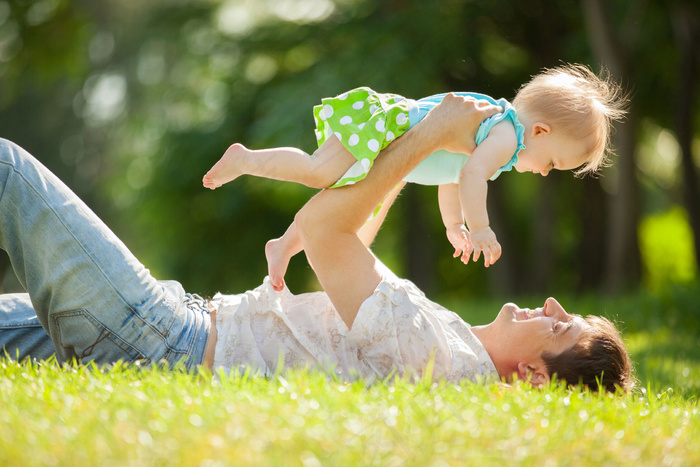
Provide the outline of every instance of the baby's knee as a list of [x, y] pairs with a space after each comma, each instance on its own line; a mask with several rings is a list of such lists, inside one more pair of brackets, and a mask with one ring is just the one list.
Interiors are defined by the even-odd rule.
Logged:
[[329, 173], [322, 168], [318, 168], [313, 170], [307, 174], [307, 185], [311, 188], [319, 189], [323, 189], [327, 188], [332, 185], [337, 181], [339, 177], [335, 174]]
[[306, 176], [306, 185], [312, 188], [319, 189], [327, 188], [335, 183], [343, 173], [338, 173], [338, 168], [324, 158], [314, 154], [310, 156], [310, 162]]

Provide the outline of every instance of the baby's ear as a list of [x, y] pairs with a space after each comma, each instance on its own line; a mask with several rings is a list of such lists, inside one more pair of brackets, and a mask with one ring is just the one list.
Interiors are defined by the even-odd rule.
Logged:
[[545, 123], [541, 122], [537, 122], [533, 124], [532, 129], [532, 136], [539, 136], [548, 134], [552, 131], [549, 125]]
[[528, 364], [523, 361], [518, 364], [518, 375], [520, 380], [531, 382], [529, 383], [536, 387], [540, 387], [549, 383], [550, 378], [546, 368], [543, 362], [538, 364]]

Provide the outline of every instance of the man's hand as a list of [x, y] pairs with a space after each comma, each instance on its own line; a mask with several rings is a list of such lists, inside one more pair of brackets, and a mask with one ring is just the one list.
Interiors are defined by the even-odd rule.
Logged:
[[470, 241], [468, 232], [464, 223], [450, 225], [446, 229], [447, 238], [455, 249], [453, 256], [454, 258], [461, 257], [461, 261], [465, 264], [469, 263], [469, 258], [473, 249]]
[[[500, 257], [502, 251], [495, 234], [490, 227], [487, 226], [470, 232], [469, 236], [473, 250], [473, 261], [476, 262], [479, 260], [481, 254], [483, 253], [485, 267], [488, 267], [496, 262]], [[467, 256], [467, 263], [469, 259]]]
[[504, 110], [499, 106], [495, 106], [484, 100], [477, 100], [468, 96], [457, 96], [452, 93], [448, 93], [440, 104], [433, 108], [421, 123], [430, 125], [434, 135], [441, 148], [452, 152], [470, 155], [476, 147], [475, 140], [476, 133], [481, 122], [485, 119]]

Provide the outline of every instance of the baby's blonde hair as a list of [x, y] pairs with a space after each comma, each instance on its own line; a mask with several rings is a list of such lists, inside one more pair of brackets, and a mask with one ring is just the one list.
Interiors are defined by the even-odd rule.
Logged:
[[567, 64], [557, 67], [544, 70], [521, 87], [512, 103], [517, 111], [525, 111], [533, 118], [542, 120], [556, 131], [560, 129], [570, 137], [583, 140], [591, 139], [585, 163], [574, 172], [577, 175], [594, 174], [602, 167], [608, 165], [608, 155], [610, 151], [610, 138], [613, 122], [621, 120], [626, 112], [627, 97], [623, 93], [621, 87], [612, 80], [609, 73], [604, 70], [598, 76], [585, 66], [574, 64]]

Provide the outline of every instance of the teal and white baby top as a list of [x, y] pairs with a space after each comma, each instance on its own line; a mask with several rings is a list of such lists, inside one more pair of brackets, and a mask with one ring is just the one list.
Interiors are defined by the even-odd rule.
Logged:
[[[361, 87], [332, 98], [322, 99], [322, 103], [314, 108], [317, 141], [320, 147], [330, 135], [335, 134], [344, 146], [358, 161], [331, 187], [337, 187], [355, 183], [366, 176], [380, 151], [423, 119], [431, 109], [440, 103], [446, 94], [438, 94], [415, 101], [396, 94], [378, 93], [366, 87]], [[429, 155], [422, 161], [405, 177], [404, 181], [426, 185], [439, 185], [458, 182], [460, 173], [469, 156], [441, 150]], [[485, 139], [494, 125], [505, 120], [511, 122], [515, 128], [518, 146], [508, 163], [501, 167], [491, 179], [495, 179], [501, 172], [511, 170], [518, 160], [518, 152], [524, 148], [524, 129], [512, 105], [504, 99], [496, 100], [484, 94], [459, 92], [454, 94], [482, 99], [502, 107], [504, 111], [484, 120], [478, 129], [475, 140], [477, 146]]]

